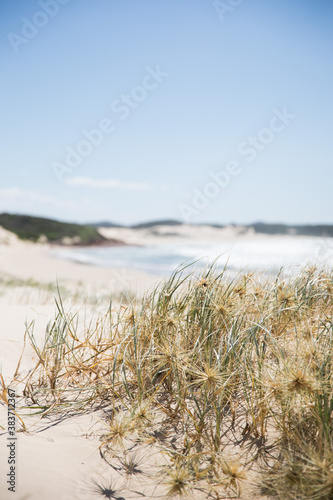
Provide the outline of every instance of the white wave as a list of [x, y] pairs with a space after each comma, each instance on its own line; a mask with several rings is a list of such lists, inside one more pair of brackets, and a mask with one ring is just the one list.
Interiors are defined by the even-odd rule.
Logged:
[[54, 256], [86, 264], [109, 267], [135, 269], [154, 274], [167, 275], [186, 261], [192, 261], [200, 259], [197, 266], [205, 266], [217, 258], [220, 266], [228, 265], [228, 267], [238, 270], [245, 268], [270, 272], [276, 271], [281, 267], [303, 266], [309, 264], [332, 266], [333, 262], [333, 240], [329, 239], [296, 237], [285, 238], [274, 237], [274, 238], [217, 242], [193, 242], [186, 244], [163, 244], [154, 246], [138, 247], [134, 246], [94, 248], [61, 249], [51, 252]]

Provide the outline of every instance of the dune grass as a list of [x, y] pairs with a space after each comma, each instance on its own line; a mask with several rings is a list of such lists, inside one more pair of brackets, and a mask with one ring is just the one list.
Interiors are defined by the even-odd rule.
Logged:
[[284, 499], [333, 499], [333, 346], [332, 341], [333, 277], [331, 273], [310, 268], [285, 279], [282, 274], [272, 279], [249, 274], [230, 279], [210, 268], [199, 278], [187, 268], [178, 271], [148, 295], [126, 306], [110, 307], [103, 316], [81, 329], [77, 314], [66, 310], [60, 297], [57, 301], [58, 314], [46, 333], [44, 347], [38, 347], [31, 330], [27, 332], [38, 357], [38, 363], [25, 381], [24, 394], [30, 404], [45, 416], [53, 412], [84, 412], [99, 408], [106, 409], [105, 433], [101, 438], [100, 452], [111, 462], [117, 457], [127, 476], [144, 472], [144, 464], [128, 453], [129, 449], [141, 445], [154, 447], [163, 458], [160, 464], [159, 477], [166, 496], [187, 496], [220, 499], [245, 494], [244, 498], [266, 495]]

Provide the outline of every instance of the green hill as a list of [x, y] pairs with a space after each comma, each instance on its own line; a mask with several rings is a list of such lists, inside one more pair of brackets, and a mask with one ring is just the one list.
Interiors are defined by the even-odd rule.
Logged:
[[87, 225], [83, 225], [71, 223], [60, 222], [55, 220], [44, 218], [22, 215], [16, 215], [5, 213], [0, 214], [0, 226], [16, 234], [20, 239], [33, 241], [36, 242], [43, 234], [50, 242], [63, 243], [63, 238], [68, 238], [72, 239], [74, 244], [84, 244], [86, 245], [99, 243], [105, 240], [94, 227]]

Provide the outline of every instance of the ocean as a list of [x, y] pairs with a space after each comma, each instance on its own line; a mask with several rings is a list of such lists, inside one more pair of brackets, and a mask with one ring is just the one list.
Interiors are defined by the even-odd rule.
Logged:
[[225, 241], [216, 243], [210, 242], [171, 243], [148, 246], [92, 247], [66, 248], [52, 250], [51, 255], [60, 258], [91, 265], [115, 268], [123, 268], [136, 270], [159, 276], [168, 276], [179, 266], [196, 261], [196, 267], [203, 268], [217, 259], [216, 263], [219, 268], [225, 267], [232, 272], [246, 272], [257, 271], [276, 274], [283, 267], [287, 273], [297, 272], [303, 266], [315, 264], [320, 267], [332, 267], [333, 261], [333, 238], [295, 237], [275, 237]]

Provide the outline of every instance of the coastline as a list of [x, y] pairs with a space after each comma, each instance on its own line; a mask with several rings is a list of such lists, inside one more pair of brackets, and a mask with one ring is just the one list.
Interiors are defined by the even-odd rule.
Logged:
[[[17, 242], [19, 243], [8, 245], [0, 245], [0, 274], [13, 277], [24, 280], [33, 280], [44, 283], [58, 282], [74, 289], [78, 286], [87, 288], [87, 291], [93, 292], [98, 290], [99, 288], [108, 289], [112, 292], [120, 293], [124, 289], [129, 290], [133, 293], [141, 293], [156, 281], [156, 277], [152, 277], [145, 273], [137, 271], [130, 271], [123, 269], [115, 269], [108, 267], [101, 267], [84, 264], [54, 257], [49, 254], [50, 251], [56, 249], [63, 249], [67, 247], [47, 244], [39, 244], [24, 242]], [[78, 248], [76, 246], [67, 248]]]

